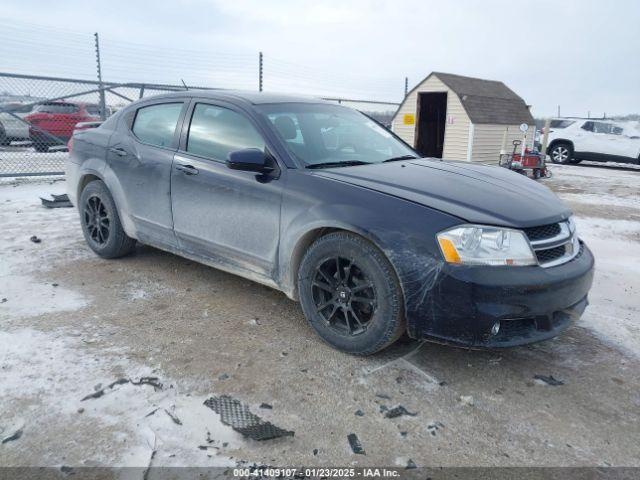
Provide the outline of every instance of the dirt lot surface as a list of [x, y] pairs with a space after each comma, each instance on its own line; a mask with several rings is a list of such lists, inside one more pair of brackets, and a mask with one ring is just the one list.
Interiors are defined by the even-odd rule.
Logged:
[[[380, 354], [363, 359], [339, 353], [322, 343], [305, 321], [298, 305], [277, 291], [142, 245], [133, 256], [110, 262], [97, 257], [85, 246], [75, 209], [43, 209], [38, 197], [65, 191], [64, 182], [3, 182], [0, 194], [0, 438], [22, 433], [0, 445], [0, 465], [80, 466], [233, 465], [240, 461], [284, 465], [370, 465], [405, 466], [410, 459], [418, 465], [507, 466], [640, 466], [640, 198], [638, 191], [640, 172], [573, 166], [554, 168], [554, 178], [544, 181], [576, 211], [579, 232], [594, 252], [598, 266], [590, 304], [583, 318], [559, 338], [540, 344], [500, 351], [477, 352], [406, 340]], [[259, 442], [248, 440], [221, 423], [219, 415], [202, 404], [210, 396], [229, 395], [249, 405], [252, 412], [282, 428], [295, 431], [295, 436]], [[136, 380], [146, 376], [157, 376], [163, 388], [125, 383], [104, 389], [121, 378]], [[386, 419], [384, 409], [400, 405], [415, 414]], [[354, 455], [346, 438], [355, 432], [367, 455]], [[563, 384], [552, 386], [535, 375], [551, 376]], [[99, 398], [81, 399], [104, 388]]]

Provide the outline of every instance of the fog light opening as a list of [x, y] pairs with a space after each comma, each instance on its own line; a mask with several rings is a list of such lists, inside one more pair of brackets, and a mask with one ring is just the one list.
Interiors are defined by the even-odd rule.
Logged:
[[491, 335], [494, 336], [498, 334], [500, 330], [500, 322], [498, 321], [494, 323], [491, 329]]

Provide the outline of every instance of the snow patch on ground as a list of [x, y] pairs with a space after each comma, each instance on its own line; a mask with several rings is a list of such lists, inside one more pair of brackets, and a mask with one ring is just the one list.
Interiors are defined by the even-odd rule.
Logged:
[[[0, 357], [0, 403], [3, 407], [0, 429], [21, 419], [25, 423], [23, 436], [19, 445], [9, 443], [2, 448], [24, 448], [25, 443], [44, 442], [50, 432], [52, 439], [63, 424], [86, 429], [89, 416], [102, 433], [100, 441], [90, 433], [85, 464], [119, 466], [147, 466], [154, 451], [153, 465], [229, 466], [236, 464], [225, 454], [243, 442], [239, 434], [221, 423], [217, 414], [202, 404], [207, 397], [182, 395], [175, 383], [153, 372], [151, 368], [131, 363], [117, 350], [102, 349], [97, 355], [85, 346], [79, 338], [59, 336], [30, 329], [0, 332], [0, 343], [3, 347]], [[158, 376], [164, 385], [160, 391], [151, 386], [126, 383], [106, 390], [103, 396], [82, 401], [85, 396], [105, 387], [119, 378], [130, 378], [136, 380], [144, 376]], [[9, 419], [8, 412], [16, 404], [40, 406], [36, 409], [24, 408], [19, 414]], [[167, 411], [182, 424], [177, 424]]]
[[[56, 312], [78, 310], [88, 303], [80, 294], [64, 287], [43, 282], [32, 274], [52, 269], [55, 261], [85, 258], [90, 255], [88, 249], [76, 241], [77, 237], [69, 234], [70, 226], [78, 226], [78, 215], [75, 208], [57, 209], [47, 209], [41, 205], [39, 197], [48, 198], [50, 194], [65, 194], [65, 182], [47, 182], [47, 183], [0, 185], [0, 224], [2, 228], [0, 235], [0, 319], [21, 318]], [[41, 240], [36, 244], [29, 239], [34, 236]], [[55, 222], [51, 222], [51, 217], [56, 218]]]
[[571, 202], [581, 203], [591, 205], [599, 205], [614, 206], [630, 208], [640, 208], [640, 196], [630, 197], [622, 197], [610, 195], [606, 195], [601, 193], [563, 193], [559, 196], [564, 200]]
[[[640, 244], [637, 240], [640, 236], [640, 222], [628, 220], [584, 217], [576, 217], [577, 232], [592, 251], [596, 261], [596, 266], [593, 286], [589, 294], [590, 304], [578, 324], [588, 328], [607, 341], [621, 347], [633, 355], [640, 356]], [[637, 197], [606, 195], [581, 194], [572, 196], [572, 201], [580, 203], [592, 203], [597, 198], [601, 199], [600, 204], [629, 207], [640, 209], [640, 202]], [[630, 186], [637, 177], [636, 173], [627, 173]], [[594, 183], [600, 184], [602, 180], [593, 177]], [[563, 194], [563, 199], [569, 195]]]
[[170, 294], [175, 293], [175, 289], [157, 282], [146, 280], [141, 280], [139, 281], [126, 283], [126, 297], [133, 301], [150, 299], [154, 297], [170, 295]]

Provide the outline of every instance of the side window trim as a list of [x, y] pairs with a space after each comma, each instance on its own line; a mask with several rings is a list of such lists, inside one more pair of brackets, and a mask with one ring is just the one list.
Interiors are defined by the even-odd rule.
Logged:
[[[127, 114], [127, 126], [131, 137], [140, 144], [172, 151], [177, 151], [180, 131], [189, 102], [182, 98], [176, 98], [174, 99], [163, 99], [163, 101], [154, 101], [141, 105]], [[172, 140], [171, 145], [167, 146], [161, 146], [143, 141], [134, 133], [133, 129], [137, 117], [140, 110], [144, 108], [160, 105], [167, 105], [169, 104], [182, 104], [182, 108], [177, 120]]]

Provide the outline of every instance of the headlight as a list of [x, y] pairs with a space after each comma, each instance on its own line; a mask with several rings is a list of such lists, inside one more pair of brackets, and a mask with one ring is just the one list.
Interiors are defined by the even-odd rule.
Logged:
[[443, 256], [448, 263], [469, 265], [514, 266], [537, 265], [537, 260], [524, 233], [518, 230], [478, 225], [465, 225], [440, 232], [437, 237]]

